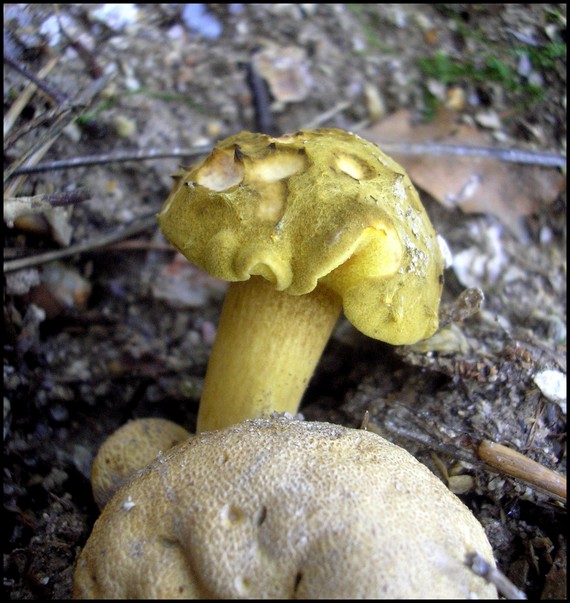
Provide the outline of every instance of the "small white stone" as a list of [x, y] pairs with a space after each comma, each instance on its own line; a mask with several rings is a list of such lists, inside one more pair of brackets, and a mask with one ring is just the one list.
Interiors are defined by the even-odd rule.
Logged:
[[565, 374], [559, 371], [551, 370], [544, 370], [534, 376], [533, 380], [545, 397], [549, 400], [558, 404], [561, 408], [564, 414], [566, 414], [567, 388], [567, 379]]
[[443, 258], [445, 268], [449, 268], [453, 263], [453, 255], [449, 246], [446, 240], [442, 236], [438, 234], [437, 237], [437, 243], [441, 254]]
[[500, 118], [496, 112], [492, 111], [483, 111], [475, 114], [475, 119], [478, 124], [483, 127], [491, 130], [500, 129], [502, 125]]
[[104, 23], [107, 26], [115, 31], [119, 31], [126, 26], [136, 22], [138, 15], [138, 9], [136, 4], [102, 4], [92, 12], [93, 18]]

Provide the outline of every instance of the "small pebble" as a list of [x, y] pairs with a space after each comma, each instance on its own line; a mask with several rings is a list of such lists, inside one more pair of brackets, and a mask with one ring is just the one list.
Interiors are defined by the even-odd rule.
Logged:
[[559, 371], [551, 370], [544, 370], [534, 376], [533, 380], [545, 397], [552, 402], [557, 403], [566, 415], [567, 393], [567, 379], [565, 374]]

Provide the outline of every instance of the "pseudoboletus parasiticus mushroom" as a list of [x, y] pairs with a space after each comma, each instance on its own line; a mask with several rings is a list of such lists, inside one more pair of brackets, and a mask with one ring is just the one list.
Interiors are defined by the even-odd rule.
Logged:
[[278, 411], [294, 414], [342, 309], [348, 320], [365, 335], [393, 344], [410, 344], [433, 335], [438, 326], [438, 309], [443, 283], [443, 261], [434, 229], [405, 170], [371, 143], [356, 135], [337, 129], [314, 129], [279, 137], [243, 132], [219, 142], [209, 156], [199, 164], [175, 176], [175, 185], [157, 218], [163, 233], [186, 258], [216, 277], [230, 282], [207, 370], [198, 416], [197, 432], [213, 430]]
[[468, 560], [475, 555], [494, 568], [493, 554], [483, 528], [468, 509], [443, 483], [406, 451], [371, 432], [324, 423], [298, 421], [282, 417], [246, 421], [237, 426], [200, 434], [172, 448], [137, 475], [108, 502], [79, 558], [74, 577], [74, 598], [239, 599], [427, 598], [432, 599], [497, 598], [495, 587], [473, 572]]

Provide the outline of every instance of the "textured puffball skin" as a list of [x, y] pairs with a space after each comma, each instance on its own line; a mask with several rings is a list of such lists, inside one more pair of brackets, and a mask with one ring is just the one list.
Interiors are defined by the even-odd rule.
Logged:
[[396, 345], [412, 343], [431, 336], [438, 328], [438, 308], [442, 290], [444, 265], [434, 229], [414, 187], [403, 168], [372, 143], [344, 130], [321, 128], [277, 137], [243, 132], [221, 141], [204, 161], [176, 175], [173, 189], [157, 217], [163, 234], [182, 254], [215, 277], [231, 282], [248, 280], [252, 275], [261, 275], [278, 289], [292, 295], [305, 295], [321, 283], [342, 297], [344, 314], [354, 326], [368, 336]]
[[147, 466], [158, 454], [166, 452], [175, 445], [189, 438], [190, 433], [174, 422], [158, 418], [146, 418], [131, 421], [122, 426], [107, 439], [100, 448], [94, 460], [91, 473], [91, 481], [94, 499], [101, 511], [117, 490], [125, 484], [135, 472]]
[[469, 510], [426, 468], [405, 451], [373, 433], [329, 424], [277, 418], [253, 420], [219, 431], [202, 433], [157, 459], [114, 496], [106, 506], [78, 560], [74, 581], [74, 598], [324, 598], [497, 598], [496, 589], [465, 566], [466, 554], [477, 552], [494, 566], [492, 551], [483, 529]]

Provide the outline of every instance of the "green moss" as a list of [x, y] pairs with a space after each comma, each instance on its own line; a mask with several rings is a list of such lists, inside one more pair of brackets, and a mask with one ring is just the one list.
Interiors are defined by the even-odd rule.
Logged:
[[[567, 57], [566, 44], [561, 41], [554, 41], [540, 47], [529, 47], [527, 51], [526, 51], [534, 67], [545, 70], [556, 68], [558, 62]], [[521, 52], [520, 49], [514, 52]]]
[[476, 82], [495, 81], [503, 83], [508, 90], [512, 90], [520, 86], [518, 73], [506, 63], [497, 57], [490, 55], [485, 57], [479, 66], [470, 60], [455, 60], [439, 50], [434, 57], [430, 58], [419, 59], [418, 63], [420, 68], [425, 75], [447, 85], [455, 85], [465, 82]]
[[[485, 49], [474, 56], [468, 55], [460, 60], [453, 58], [441, 51], [430, 57], [419, 59], [418, 64], [424, 75], [448, 86], [472, 84], [484, 86], [486, 82], [494, 82], [500, 84], [509, 95], [514, 110], [520, 109], [529, 110], [543, 99], [545, 91], [542, 87], [532, 83], [517, 72], [517, 65], [521, 56], [525, 55], [529, 58], [534, 70], [542, 73], [560, 68], [561, 62], [566, 60], [566, 43], [560, 39], [540, 45], [518, 43], [513, 47], [507, 48], [503, 45], [489, 42], [480, 28], [475, 25], [468, 26], [454, 10], [443, 12], [454, 22], [456, 34], [473, 42], [478, 49]], [[426, 88], [424, 95], [427, 116], [431, 115], [437, 108], [439, 102]], [[565, 21], [556, 10], [545, 9], [546, 20], [565, 27]], [[475, 11], [479, 10], [476, 5], [472, 5]]]
[[[514, 62], [516, 57], [524, 53], [528, 55], [534, 68], [541, 70], [553, 69], [554, 62], [562, 59], [566, 54], [565, 44], [559, 43], [553, 43], [541, 48], [528, 47], [513, 49], [510, 62], [506, 60], [495, 54], [487, 54], [476, 62], [470, 59], [462, 60], [453, 59], [439, 50], [433, 57], [419, 59], [418, 64], [424, 75], [448, 86], [467, 84], [483, 84], [487, 82], [496, 82], [502, 85], [507, 92], [512, 94], [515, 104], [528, 108], [533, 106], [543, 98], [544, 94], [543, 88], [527, 81], [521, 77], [510, 63]], [[424, 100], [428, 116], [434, 112], [439, 102], [425, 89]]]

